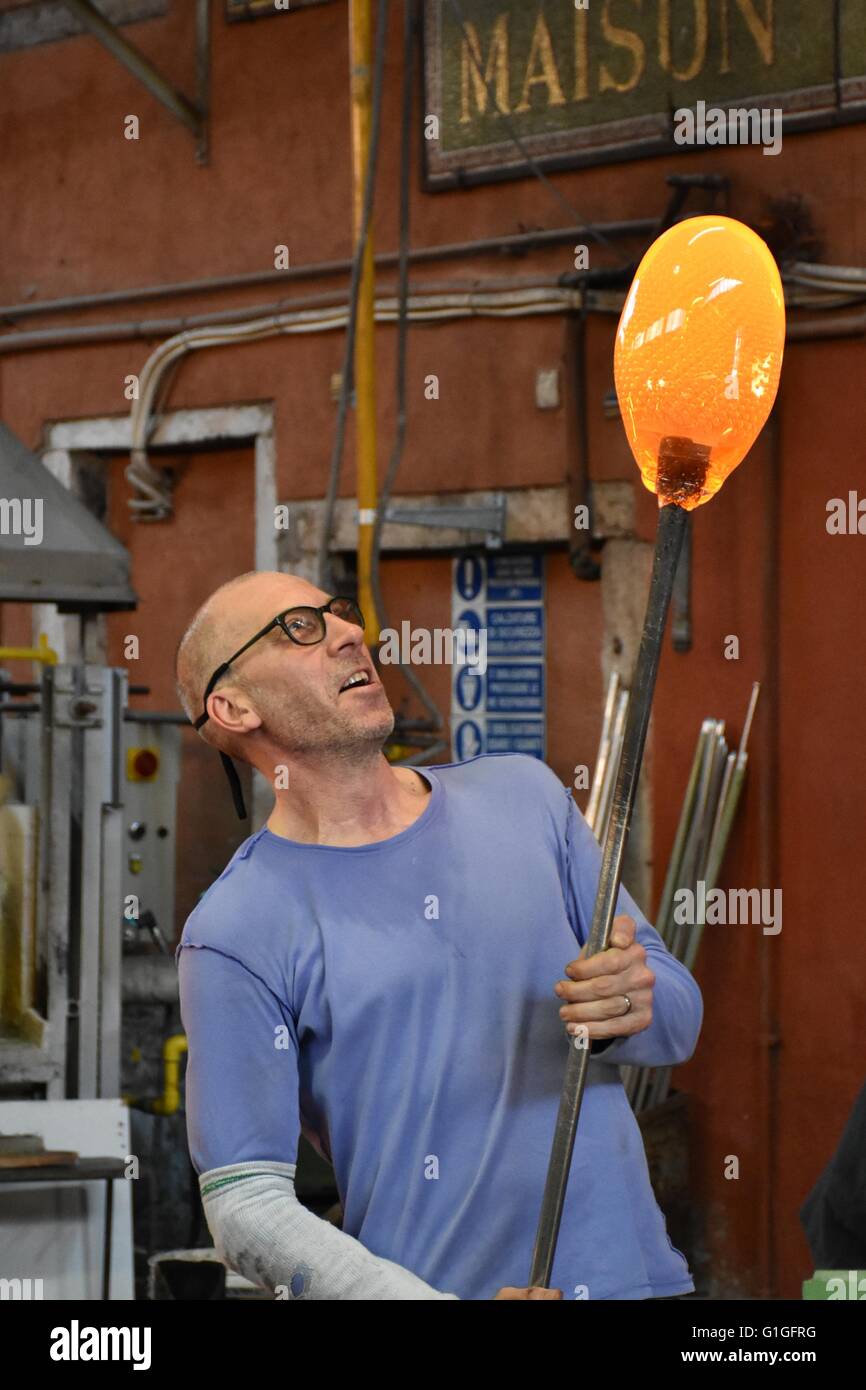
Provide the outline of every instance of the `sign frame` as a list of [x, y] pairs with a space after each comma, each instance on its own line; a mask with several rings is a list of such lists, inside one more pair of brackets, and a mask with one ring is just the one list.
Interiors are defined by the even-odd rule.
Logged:
[[[421, 154], [421, 185], [424, 192], [439, 192], [531, 177], [535, 170], [505, 129], [498, 142], [468, 146], [459, 151], [443, 151], [440, 138], [427, 138], [424, 119], [432, 113], [442, 117], [441, 28], [443, 12], [450, 0], [424, 0], [421, 42], [423, 88], [423, 109], [420, 132]], [[731, 146], [682, 145], [674, 140], [674, 108], [589, 126], [534, 134], [517, 129], [523, 149], [544, 172], [557, 172], [668, 155], [694, 155], [697, 147], [704, 157], [727, 153]], [[840, 77], [835, 74], [817, 85], [708, 101], [708, 105], [730, 111], [746, 107], [778, 108], [782, 110], [781, 137], [866, 121], [866, 71], [861, 75]], [[835, 36], [841, 32], [840, 7], [852, 0], [831, 0]], [[462, 1], [461, 14], [470, 22], [467, 0]], [[838, 43], [833, 65], [839, 69]]]
[[[545, 548], [527, 547], [453, 553], [451, 565], [451, 621], [454, 629], [470, 626], [486, 630], [486, 670], [479, 676], [469, 663], [455, 667], [451, 674], [450, 739], [451, 759], [456, 762], [487, 753], [522, 752], [542, 760], [546, 759], [548, 710], [547, 571]], [[461, 570], [469, 567], [470, 587], [461, 584]], [[475, 751], [464, 754], [463, 744], [467, 736]]]
[[273, 0], [224, 0], [224, 13], [226, 21], [230, 23], [256, 20], [290, 14], [298, 10], [332, 2], [330, 0], [292, 0], [287, 10], [275, 10]]

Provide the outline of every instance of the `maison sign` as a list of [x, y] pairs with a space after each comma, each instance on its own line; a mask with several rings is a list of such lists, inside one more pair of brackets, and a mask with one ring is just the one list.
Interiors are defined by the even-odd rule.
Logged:
[[778, 108], [784, 134], [831, 123], [862, 119], [866, 113], [866, 3], [862, 0], [541, 0], [428, 0], [424, 7], [425, 91], [425, 171], [428, 188], [525, 175], [527, 151], [544, 168], [564, 168], [674, 151], [674, 112], [689, 107]]

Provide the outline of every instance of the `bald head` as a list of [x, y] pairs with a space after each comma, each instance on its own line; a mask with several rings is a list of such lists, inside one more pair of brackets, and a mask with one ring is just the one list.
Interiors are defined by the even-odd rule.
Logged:
[[[271, 628], [275, 616], [296, 607], [325, 608], [331, 597], [300, 576], [275, 572], [246, 573], [220, 587], [197, 612], [179, 644], [177, 656], [177, 689], [186, 712], [193, 722], [203, 713], [203, 695], [215, 670], [247, 647], [216, 684], [200, 737], [232, 758], [240, 757], [272, 780], [276, 769], [303, 759], [309, 768], [318, 759], [356, 761], [381, 748], [394, 726], [394, 714], [365, 642], [363, 622], [355, 612], [330, 612], [316, 640], [291, 640], [295, 634]], [[366, 684], [347, 687], [348, 679], [360, 671], [368, 677]], [[266, 628], [264, 635], [251, 646], [246, 645]]]
[[214, 670], [280, 611], [291, 606], [306, 604], [320, 605], [328, 596], [300, 576], [276, 572], [252, 571], [241, 575], [220, 586], [197, 611], [181, 638], [176, 655], [176, 681], [178, 694], [185, 713], [193, 721], [201, 715], [204, 690]]

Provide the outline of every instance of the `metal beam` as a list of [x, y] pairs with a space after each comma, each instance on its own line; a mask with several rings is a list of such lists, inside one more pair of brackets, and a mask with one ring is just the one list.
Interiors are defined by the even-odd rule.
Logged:
[[192, 132], [198, 143], [198, 156], [201, 163], [206, 155], [207, 96], [209, 68], [209, 0], [196, 0], [196, 46], [198, 103], [194, 105], [171, 85], [144, 55], [121, 34], [116, 26], [103, 15], [90, 0], [62, 0], [66, 7], [93, 36], [97, 38], [166, 108]]
[[506, 523], [506, 505], [504, 493], [497, 493], [490, 504], [422, 504], [411, 507], [387, 507], [384, 521], [397, 524], [474, 531], [484, 531], [486, 535], [486, 545], [490, 548], [497, 548], [502, 545]]

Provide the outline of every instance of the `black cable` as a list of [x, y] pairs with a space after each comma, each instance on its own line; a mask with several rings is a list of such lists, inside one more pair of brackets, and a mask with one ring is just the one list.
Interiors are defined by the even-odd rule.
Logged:
[[384, 61], [388, 22], [389, 0], [379, 0], [372, 94], [371, 130], [361, 219], [353, 257], [349, 296], [349, 312], [346, 333], [342, 379], [338, 407], [337, 427], [332, 454], [330, 475], [325, 502], [317, 564], [319, 587], [332, 594], [329, 545], [342, 463], [347, 409], [352, 384], [352, 369], [362, 262], [369, 233], [378, 156]]
[[841, 5], [840, 0], [834, 0], [833, 19], [833, 79], [835, 106], [836, 114], [840, 111], [842, 103], [842, 36]]
[[[332, 592], [329, 546], [342, 462], [348, 401], [352, 386], [352, 368], [362, 261], [369, 230], [378, 154], [383, 73], [388, 14], [388, 0], [380, 0], [374, 66], [371, 137], [366, 174], [362, 216], [352, 264], [345, 349], [336, 431], [326, 494], [317, 564], [319, 587], [328, 592]], [[528, 151], [507, 113], [501, 111], [491, 84], [486, 80], [469, 42], [464, 18], [458, 0], [448, 0], [462, 32], [471, 61], [510, 137], [533, 174], [567, 210], [577, 224], [598, 243], [614, 249], [602, 232], [585, 220], [546, 175]], [[428, 698], [419, 691], [420, 699], [430, 708]]]
[[[385, 480], [378, 498], [372, 542], [371, 571], [371, 586], [377, 611], [383, 626], [387, 626], [380, 580], [381, 541], [386, 512], [405, 447], [407, 418], [406, 401], [406, 370], [408, 319], [408, 295], [411, 152], [411, 131], [413, 96], [413, 79], [417, 39], [417, 8], [409, 1], [404, 10], [403, 87], [401, 129], [398, 271], [398, 323], [396, 381], [396, 420], [395, 435]], [[445, 725], [440, 711], [411, 667], [402, 661], [399, 665], [403, 675], [431, 716], [433, 731], [440, 731]], [[427, 758], [445, 746], [443, 742], [424, 750]]]
[[492, 79], [486, 79], [471, 44], [459, 0], [447, 0], [462, 33], [467, 52], [475, 70], [508, 134], [530, 170], [539, 181], [582, 227], [582, 231], [588, 234], [598, 243], [614, 251], [613, 244], [591, 223], [585, 221], [574, 206], [548, 177], [527, 149], [508, 113], [502, 110], [498, 102]]

